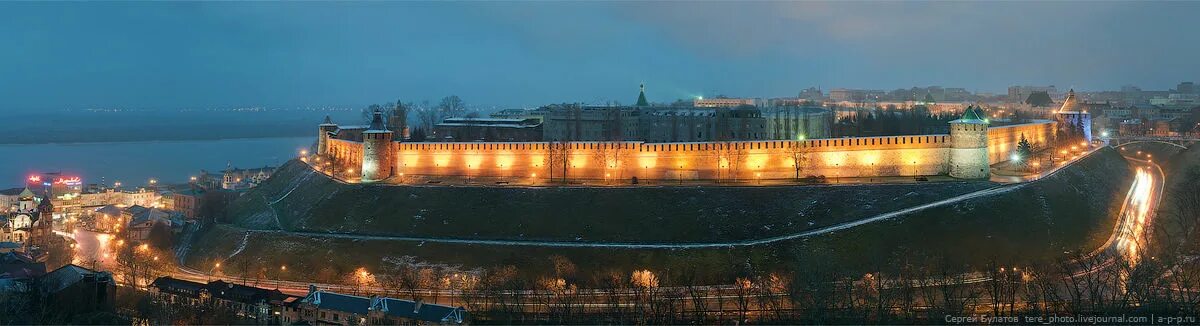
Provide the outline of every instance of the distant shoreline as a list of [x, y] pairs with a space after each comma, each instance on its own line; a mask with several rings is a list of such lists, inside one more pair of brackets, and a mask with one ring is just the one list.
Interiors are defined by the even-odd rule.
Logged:
[[237, 140], [262, 139], [289, 138], [295, 138], [306, 137], [306, 135], [272, 135], [270, 136], [244, 136], [222, 137], [203, 137], [181, 138], [155, 138], [141, 139], [119, 140], [103, 140], [89, 141], [85, 140], [79, 141], [48, 141], [26, 142], [10, 142], [0, 141], [0, 146], [9, 145], [69, 145], [92, 144], [110, 144], [133, 143], [160, 142], [179, 142], [202, 141]]

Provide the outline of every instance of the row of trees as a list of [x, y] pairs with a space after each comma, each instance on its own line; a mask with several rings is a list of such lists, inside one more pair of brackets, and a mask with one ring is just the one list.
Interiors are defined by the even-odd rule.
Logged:
[[1128, 260], [1111, 261], [1078, 256], [1029, 267], [992, 263], [973, 273], [962, 273], [959, 268], [936, 257], [917, 255], [898, 255], [872, 273], [854, 273], [840, 266], [818, 260], [808, 261], [788, 269], [762, 270], [750, 264], [731, 275], [712, 275], [696, 268], [583, 271], [565, 257], [556, 255], [547, 258], [549, 268], [541, 271], [524, 270], [512, 264], [483, 269], [463, 270], [456, 266], [422, 263], [409, 256], [389, 262], [380, 274], [369, 274], [359, 269], [344, 278], [345, 284], [361, 286], [361, 295], [381, 295], [466, 307], [479, 322], [505, 323], [725, 324], [730, 323], [886, 323], [941, 322], [943, 317], [985, 313], [992, 316], [1035, 316], [1126, 313], [1134, 311], [1167, 315], [1186, 315], [1200, 312], [1200, 269], [1179, 259], [1152, 259], [1133, 264]]
[[926, 134], [936, 132], [944, 132], [948, 127], [947, 122], [959, 118], [958, 114], [943, 113], [933, 114], [925, 106], [917, 106], [907, 110], [900, 110], [894, 106], [889, 106], [885, 108], [860, 109], [854, 114], [839, 119], [833, 126], [833, 137], [850, 137], [888, 135], [909, 135]]
[[478, 116], [478, 112], [469, 112], [466, 103], [456, 95], [444, 96], [435, 106], [426, 100], [419, 103], [409, 102], [398, 100], [393, 103], [373, 104], [363, 109], [362, 114], [362, 120], [366, 123], [370, 123], [374, 112], [378, 111], [382, 112], [385, 124], [389, 130], [395, 131], [395, 138], [403, 137], [403, 131], [413, 126], [410, 131], [410, 139], [414, 141], [424, 141], [432, 130], [434, 126], [444, 119], [452, 117], [465, 117]]

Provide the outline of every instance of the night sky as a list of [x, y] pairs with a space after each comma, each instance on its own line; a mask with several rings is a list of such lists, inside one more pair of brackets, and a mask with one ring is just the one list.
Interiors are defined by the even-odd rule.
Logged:
[[809, 86], [889, 89], [936, 85], [1000, 93], [1013, 84], [1054, 85], [1088, 90], [1115, 89], [1127, 83], [1149, 89], [1169, 89], [1180, 81], [1200, 80], [1200, 2], [1012, 2], [978, 3], [923, 2], [851, 3], [780, 2], [741, 3], [627, 2], [414, 3], [408, 2], [198, 3], [0, 3], [0, 110], [106, 107], [182, 108], [193, 107], [352, 105], [396, 100], [417, 101], [455, 94], [478, 107], [524, 107], [559, 102], [635, 101], [638, 83], [645, 82], [652, 102], [719, 94], [760, 97], [792, 96]]

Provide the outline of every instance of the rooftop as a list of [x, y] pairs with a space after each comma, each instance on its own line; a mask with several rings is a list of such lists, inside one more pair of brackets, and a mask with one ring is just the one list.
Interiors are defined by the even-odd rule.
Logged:
[[111, 282], [111, 274], [104, 272], [98, 272], [73, 264], [69, 264], [44, 275], [39, 281], [43, 291], [51, 293], [58, 292], [71, 286], [91, 276], [102, 278]]

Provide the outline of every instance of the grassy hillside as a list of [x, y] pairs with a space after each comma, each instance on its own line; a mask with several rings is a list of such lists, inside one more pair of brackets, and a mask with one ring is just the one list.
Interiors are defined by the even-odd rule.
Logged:
[[[1124, 196], [1132, 176], [1129, 164], [1112, 149], [1104, 149], [1055, 175], [1012, 191], [961, 203], [922, 211], [890, 220], [860, 226], [836, 233], [760, 246], [722, 249], [678, 250], [569, 249], [420, 243], [397, 241], [333, 239], [273, 234], [258, 234], [249, 238], [248, 246], [234, 260], [254, 257], [266, 266], [286, 264], [311, 275], [338, 275], [360, 265], [376, 271], [387, 257], [414, 256], [420, 261], [458, 265], [469, 268], [511, 264], [533, 274], [550, 269], [549, 256], [558, 255], [568, 258], [584, 270], [595, 270], [646, 268], [662, 270], [697, 270], [709, 275], [728, 275], [747, 266], [763, 269], [789, 268], [813, 262], [854, 271], [872, 271], [905, 257], [925, 257], [965, 269], [993, 263], [1022, 265], [1062, 257], [1063, 252], [1089, 251], [1102, 244], [1112, 231], [1116, 210]], [[188, 258], [189, 264], [202, 265], [229, 254], [227, 242], [240, 240], [236, 227], [224, 226], [202, 236]], [[816, 187], [821, 191], [837, 191], [843, 200], [858, 200], [852, 194], [858, 187]], [[661, 237], [667, 235], [665, 223], [643, 233]], [[586, 208], [568, 213], [594, 217]], [[774, 188], [776, 194], [795, 197], [784, 189]], [[766, 198], [758, 202], [777, 203], [785, 200]], [[767, 191], [759, 188], [740, 188], [730, 190]], [[752, 227], [740, 226], [731, 229], [744, 230]], [[759, 217], [745, 216], [752, 223]]]
[[[683, 241], [687, 242], [750, 239], [798, 232], [934, 201], [947, 197], [995, 186], [985, 181], [944, 182], [901, 185], [851, 186], [826, 185], [781, 187], [662, 187], [572, 188], [372, 186], [338, 184], [318, 174], [311, 174], [300, 164], [292, 161], [257, 189], [242, 196], [235, 204], [236, 225], [249, 228], [275, 229], [275, 215], [284, 229], [324, 232], [488, 239], [548, 239], [574, 241]], [[272, 209], [266, 203], [281, 198]]]

